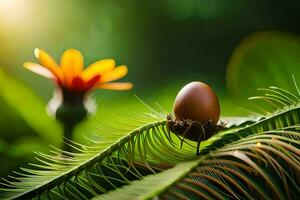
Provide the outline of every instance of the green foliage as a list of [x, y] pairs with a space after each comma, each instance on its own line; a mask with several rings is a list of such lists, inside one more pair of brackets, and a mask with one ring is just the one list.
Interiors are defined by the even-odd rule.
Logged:
[[299, 36], [283, 32], [267, 31], [265, 32], [260, 32], [252, 34], [243, 40], [234, 50], [228, 63], [227, 72], [227, 86], [231, 93], [235, 95], [238, 99], [243, 100], [251, 96], [255, 95], [255, 89], [262, 87], [267, 87], [273, 84], [283, 89], [291, 88], [291, 74], [300, 74], [300, 59], [299, 55], [300, 49], [300, 40]]
[[[10, 176], [10, 180], [4, 180], [1, 197], [9, 199], [39, 198], [46, 199], [88, 199], [121, 187], [125, 185], [130, 185], [111, 193], [115, 196], [119, 195], [130, 198], [134, 194], [142, 198], [151, 198], [157, 196], [165, 198], [219, 198], [223, 197], [256, 198], [262, 198], [269, 199], [273, 197], [280, 198], [296, 196], [300, 194], [298, 181], [291, 178], [299, 172], [299, 113], [299, 101], [286, 97], [290, 103], [278, 109], [254, 123], [243, 119], [234, 121], [229, 128], [217, 134], [201, 144], [201, 153], [200, 157], [195, 156], [195, 143], [184, 141], [179, 137], [169, 131], [166, 126], [165, 116], [150, 108], [153, 114], [140, 115], [133, 117], [117, 116], [111, 113], [103, 113], [103, 119], [99, 120], [99, 135], [94, 135], [90, 145], [83, 145], [70, 141], [69, 145], [73, 148], [73, 152], [66, 152], [53, 147], [50, 155], [37, 153], [38, 164], [30, 164], [32, 168], [21, 168], [22, 172], [16, 172], [17, 177]], [[165, 180], [169, 174], [173, 174], [168, 181], [164, 181], [162, 186], [158, 189], [157, 185], [160, 180]], [[254, 193], [250, 192], [243, 184], [249, 186]], [[140, 185], [136, 191], [132, 192], [135, 185]], [[140, 182], [131, 182], [137, 179], [143, 180]], [[279, 104], [275, 100], [272, 104]], [[183, 148], [179, 147], [184, 142]], [[173, 173], [177, 169], [178, 173]]]
[[299, 115], [300, 111], [300, 107], [298, 105], [294, 107], [286, 107], [282, 109], [278, 110], [272, 115], [268, 116], [268, 117], [242, 129], [230, 132], [223, 134], [218, 134], [212, 138], [208, 139], [209, 145], [205, 146], [201, 151], [202, 152], [210, 152], [210, 151], [218, 148], [224, 145], [224, 143], [230, 143], [231, 141], [235, 141], [247, 136], [250, 135], [256, 134], [264, 131], [275, 130], [281, 129], [287, 127], [300, 124], [300, 120]]
[[[103, 195], [98, 196], [94, 199], [110, 200], [115, 199], [131, 200], [136, 199], [152, 199], [158, 196], [162, 199], [229, 199], [294, 199], [299, 197], [300, 192], [299, 183], [299, 162], [300, 154], [299, 149], [300, 141], [299, 143], [300, 136], [298, 132], [290, 131], [286, 130], [292, 127], [286, 127], [286, 129], [275, 131], [259, 132], [254, 135], [249, 136], [228, 144], [205, 155], [196, 160], [179, 164], [174, 167], [156, 175], [150, 175], [139, 181], [134, 181], [129, 185]], [[293, 128], [300, 128], [299, 126]]]
[[[38, 153], [38, 159], [41, 163], [32, 165], [39, 168], [39, 170], [31, 170], [22, 168], [23, 172], [32, 174], [28, 177], [23, 177], [21, 182], [17, 182], [5, 181], [9, 184], [13, 184], [22, 189], [17, 192], [7, 192], [5, 197], [14, 198], [30, 198], [49, 190], [56, 186], [69, 187], [76, 183], [87, 189], [91, 196], [94, 192], [94, 187], [87, 186], [85, 181], [90, 179], [96, 173], [92, 170], [98, 170], [96, 177], [106, 178], [102, 171], [103, 169], [97, 169], [103, 166], [120, 175], [120, 182], [128, 182], [127, 178], [122, 176], [120, 169], [114, 169], [116, 165], [123, 165], [123, 161], [119, 158], [125, 159], [129, 166], [133, 167], [133, 162], [139, 162], [140, 165], [153, 172], [154, 170], [149, 165], [149, 163], [161, 163], [174, 164], [185, 160], [195, 158], [194, 150], [184, 149], [180, 150], [172, 146], [168, 141], [165, 128], [165, 120], [161, 120], [161, 116], [150, 115], [140, 116], [136, 121], [132, 118], [128, 119], [122, 117], [112, 116], [115, 120], [123, 120], [116, 125], [110, 127], [111, 121], [105, 119], [101, 120], [102, 127], [101, 138], [98, 142], [95, 140], [93, 145], [89, 146], [80, 145], [70, 141], [69, 145], [73, 147], [76, 153], [67, 152], [63, 152], [53, 147], [53, 155], [47, 155]], [[130, 170], [127, 166], [128, 173], [138, 177], [139, 172], [135, 172], [135, 168]], [[98, 192], [104, 192], [105, 189], [101, 184], [95, 188]], [[168, 152], [173, 157], [161, 156], [164, 152]], [[67, 190], [66, 195], [71, 195], [74, 191], [71, 192]], [[111, 116], [105, 115], [105, 118], [111, 119]], [[82, 191], [75, 191], [82, 194], [78, 196], [83, 196]], [[122, 124], [126, 122], [130, 124]]]
[[16, 112], [36, 131], [45, 142], [47, 144], [59, 145], [59, 139], [61, 135], [61, 131], [59, 126], [55, 120], [50, 118], [45, 111], [47, 105], [32, 91], [20, 82], [11, 77], [0, 68], [0, 97]]
[[177, 165], [172, 168], [158, 174], [150, 175], [146, 176], [144, 179], [131, 182], [131, 184], [118, 189], [109, 193], [95, 197], [94, 199], [122, 199], [126, 200], [137, 199], [150, 199], [155, 197], [159, 195], [166, 190], [172, 185], [184, 177], [198, 165], [199, 159], [194, 161], [185, 162]]

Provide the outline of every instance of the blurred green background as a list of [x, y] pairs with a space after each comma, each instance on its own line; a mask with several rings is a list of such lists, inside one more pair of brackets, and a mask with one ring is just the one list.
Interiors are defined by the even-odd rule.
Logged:
[[[280, 1], [264, 0], [164, 0], [86, 0], [0, 0], [0, 145], [0, 176], [5, 175], [33, 158], [33, 151], [47, 151], [50, 144], [58, 145], [61, 138], [60, 126], [46, 115], [45, 107], [52, 95], [54, 87], [52, 83], [24, 69], [21, 65], [27, 61], [36, 61], [33, 54], [33, 48], [42, 48], [59, 60], [63, 51], [69, 48], [77, 48], [84, 54], [86, 66], [104, 58], [114, 58], [118, 64], [126, 64], [130, 72], [124, 80], [134, 82], [134, 90], [124, 92], [108, 91], [98, 91], [94, 94], [98, 103], [98, 114], [103, 109], [115, 110], [118, 114], [137, 111], [143, 107], [134, 96], [135, 94], [150, 104], [159, 103], [167, 112], [171, 112], [173, 100], [180, 88], [187, 82], [198, 80], [208, 83], [217, 93], [220, 98], [223, 115], [243, 115], [248, 114], [237, 108], [258, 87], [264, 87], [274, 83], [286, 87], [291, 87], [291, 73], [298, 74], [300, 61], [300, 43], [297, 35], [300, 31], [300, 1], [290, 0]], [[80, 126], [74, 139], [84, 143], [83, 135], [97, 130], [97, 114]], [[243, 38], [259, 31], [270, 31], [266, 33], [257, 33], [245, 40]]]

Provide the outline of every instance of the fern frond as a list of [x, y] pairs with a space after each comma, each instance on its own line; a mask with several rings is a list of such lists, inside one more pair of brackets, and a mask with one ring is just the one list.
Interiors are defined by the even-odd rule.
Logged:
[[[222, 146], [227, 143], [237, 140], [248, 135], [255, 134], [259, 132], [279, 129], [285, 127], [295, 125], [300, 123], [300, 94], [294, 94], [284, 89], [273, 86], [267, 88], [260, 88], [257, 90], [270, 92], [260, 96], [250, 97], [250, 100], [262, 99], [274, 106], [274, 110], [262, 118], [261, 118], [255, 123], [243, 129], [238, 130], [229, 132], [226, 132], [222, 134], [218, 134], [214, 137], [207, 140], [208, 145], [204, 146], [200, 153], [206, 153], [213, 149], [218, 148]], [[294, 82], [296, 89], [298, 87], [294, 78]]]
[[274, 131], [260, 132], [254, 135], [250, 135], [235, 142], [214, 150], [196, 160], [179, 164], [172, 168], [158, 174], [146, 176], [144, 179], [132, 182], [128, 185], [103, 195], [98, 196], [93, 199], [101, 199], [105, 200], [116, 199], [130, 200], [139, 199], [152, 199], [156, 197], [160, 197], [160, 199], [257, 199], [295, 199], [299, 197], [300, 193], [300, 137], [299, 132], [292, 131], [287, 129], [299, 130], [299, 126], [288, 127], [284, 130]]
[[[97, 195], [106, 193], [112, 189], [118, 188], [123, 185], [131, 183], [132, 180], [140, 179], [149, 174], [154, 174], [170, 168], [179, 163], [196, 159], [195, 152], [196, 145], [192, 142], [187, 144], [180, 148], [181, 138], [174, 134], [169, 132], [166, 126], [166, 116], [156, 113], [144, 115], [139, 114], [138, 118], [131, 118], [113, 115], [104, 114], [99, 123], [98, 133], [91, 141], [92, 145], [84, 145], [69, 141], [69, 145], [73, 148], [73, 152], [66, 152], [53, 147], [49, 155], [36, 152], [39, 163], [30, 164], [30, 168], [21, 168], [21, 172], [17, 172], [17, 177], [11, 177], [1, 183], [3, 187], [1, 188], [0, 198], [13, 199], [43, 198], [48, 199], [88, 199]], [[299, 125], [299, 115], [300, 109], [296, 101], [288, 107], [281, 108], [272, 115], [266, 117], [253, 124], [249, 123], [242, 123], [238, 128], [228, 129], [219, 133], [210, 139], [201, 144], [201, 158], [206, 158], [206, 156], [212, 156], [212, 152], [216, 151], [236, 142], [240, 142], [244, 138], [253, 137], [258, 133], [295, 126]], [[231, 126], [238, 125], [238, 123], [232, 123]]]
[[225, 144], [233, 142], [238, 140], [249, 135], [255, 134], [259, 132], [274, 130], [300, 124], [300, 106], [297, 105], [293, 108], [283, 108], [274, 112], [275, 113], [259, 121], [244, 128], [233, 131], [227, 132], [222, 133], [224, 134], [218, 134], [211, 138], [206, 141], [207, 145], [206, 145], [201, 149], [200, 154], [205, 154], [212, 150], [220, 147], [225, 145]]
[[[69, 145], [74, 149], [74, 152], [66, 152], [53, 147], [50, 155], [40, 153], [36, 153], [39, 164], [30, 164], [33, 169], [21, 168], [22, 172], [18, 172], [19, 177], [11, 177], [12, 180], [5, 180], [1, 183], [4, 187], [0, 195], [0, 198], [13, 199], [21, 199], [32, 198], [38, 196], [42, 197], [49, 196], [69, 196], [75, 193], [78, 197], [93, 196], [98, 193], [103, 193], [108, 190], [94, 181], [100, 179], [115, 188], [119, 184], [124, 184], [129, 182], [130, 177], [135, 179], [143, 177], [140, 171], [150, 173], [154, 173], [177, 163], [195, 158], [194, 151], [189, 145], [180, 150], [175, 144], [177, 139], [179, 144], [179, 140], [176, 136], [168, 134], [165, 125], [167, 123], [156, 115], [145, 115], [142, 119], [139, 115], [139, 119], [134, 122], [135, 125], [126, 126], [125, 124], [113, 127], [109, 127], [110, 123], [101, 126], [101, 140], [97, 141], [93, 140], [93, 144], [88, 146], [69, 141]], [[109, 172], [117, 176], [116, 180], [111, 180], [106, 174]], [[109, 118], [106, 114], [104, 118]]]
[[[294, 75], [292, 75], [294, 86], [297, 92], [295, 95], [294, 93], [279, 87], [271, 86], [267, 88], [259, 88], [256, 90], [260, 91], [267, 92], [262, 95], [248, 98], [250, 100], [262, 100], [266, 102], [274, 108], [270, 110], [272, 111], [263, 111], [268, 115], [273, 115], [282, 111], [282, 110], [286, 110], [290, 108], [299, 107], [300, 101], [300, 95], [298, 85]], [[260, 109], [263, 110], [265, 109]]]

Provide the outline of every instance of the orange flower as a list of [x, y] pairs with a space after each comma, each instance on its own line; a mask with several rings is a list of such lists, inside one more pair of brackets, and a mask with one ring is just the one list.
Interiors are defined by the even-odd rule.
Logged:
[[127, 82], [119, 83], [110, 83], [110, 82], [124, 77], [128, 72], [127, 66], [123, 65], [115, 67], [115, 61], [112, 59], [104, 59], [96, 62], [85, 69], [84, 68], [84, 60], [81, 52], [75, 49], [69, 49], [64, 52], [61, 58], [60, 65], [48, 54], [44, 51], [40, 49], [35, 49], [34, 53], [36, 57], [40, 62], [40, 64], [30, 62], [24, 63], [24, 67], [44, 77], [54, 80], [57, 85], [64, 90], [68, 90], [76, 92], [82, 92], [84, 93], [96, 88], [114, 90], [127, 90], [132, 88], [132, 84]]

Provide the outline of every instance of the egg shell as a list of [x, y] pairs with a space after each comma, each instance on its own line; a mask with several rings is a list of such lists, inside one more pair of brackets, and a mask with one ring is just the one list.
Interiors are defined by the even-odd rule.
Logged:
[[212, 124], [217, 125], [220, 115], [220, 105], [217, 97], [214, 92], [207, 84], [200, 82], [191, 82], [183, 87], [179, 92], [175, 100], [173, 107], [174, 112], [176, 119], [181, 120], [185, 119], [189, 119], [199, 121], [203, 123], [207, 122], [211, 120]]

